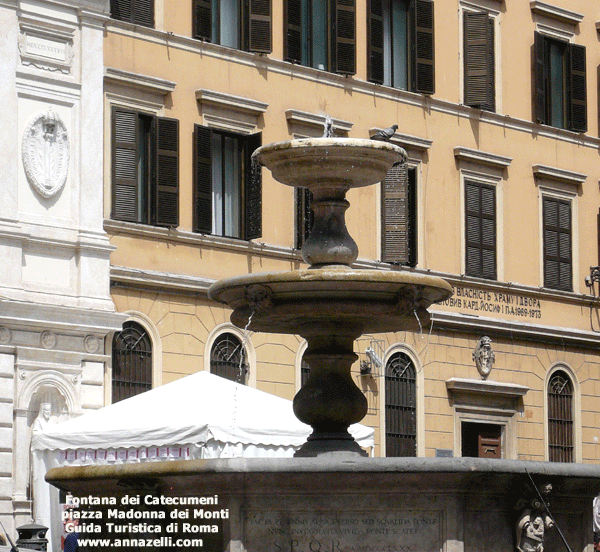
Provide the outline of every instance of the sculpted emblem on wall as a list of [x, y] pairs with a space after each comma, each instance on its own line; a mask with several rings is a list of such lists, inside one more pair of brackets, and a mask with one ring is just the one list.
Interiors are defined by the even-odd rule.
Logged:
[[495, 361], [495, 354], [491, 346], [492, 340], [487, 336], [482, 336], [479, 340], [475, 349], [472, 355], [477, 368], [481, 376], [484, 381], [489, 375]]
[[34, 117], [25, 130], [22, 141], [22, 159], [27, 178], [31, 185], [38, 194], [45, 198], [53, 197], [61, 191], [65, 184], [68, 172], [70, 151], [69, 141], [65, 125], [58, 115], [49, 108], [46, 112]]

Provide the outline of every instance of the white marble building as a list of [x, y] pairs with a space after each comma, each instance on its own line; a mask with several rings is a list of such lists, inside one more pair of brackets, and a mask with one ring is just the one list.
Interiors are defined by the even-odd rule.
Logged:
[[105, 376], [110, 355], [110, 336], [121, 327], [122, 317], [116, 313], [110, 297], [109, 265], [110, 245], [103, 228], [102, 195], [103, 163], [103, 26], [109, 11], [109, 0], [0, 0], [0, 100], [3, 116], [0, 135], [0, 365], [0, 519], [12, 536], [16, 527], [32, 520], [31, 477], [29, 447], [31, 428], [43, 402], [52, 404], [51, 421], [103, 406], [105, 399]]

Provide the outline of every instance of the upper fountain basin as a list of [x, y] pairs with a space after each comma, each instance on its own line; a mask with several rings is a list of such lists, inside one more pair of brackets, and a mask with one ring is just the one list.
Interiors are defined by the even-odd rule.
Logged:
[[383, 180], [392, 165], [406, 161], [406, 152], [401, 148], [390, 143], [365, 139], [343, 138], [310, 138], [274, 143], [258, 148], [253, 155], [257, 162], [269, 168], [277, 181], [290, 186], [313, 188], [328, 182], [339, 184], [341, 188], [347, 189], [371, 185]]

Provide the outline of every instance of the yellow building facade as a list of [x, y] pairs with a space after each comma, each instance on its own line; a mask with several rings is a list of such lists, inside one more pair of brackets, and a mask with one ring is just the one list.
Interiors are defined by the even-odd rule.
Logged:
[[[111, 294], [117, 310], [128, 315], [131, 344], [145, 338], [150, 373], [143, 385], [159, 386], [191, 373], [228, 364], [248, 384], [291, 400], [301, 384], [303, 341], [300, 337], [252, 333], [230, 325], [228, 309], [207, 298], [209, 284], [225, 276], [304, 267], [298, 247], [310, 218], [306, 195], [275, 182], [265, 169], [261, 181], [254, 178], [249, 155], [257, 145], [322, 134], [326, 115], [332, 117], [335, 136], [363, 138], [395, 123], [399, 128], [391, 141], [408, 151], [407, 172], [395, 170], [383, 184], [349, 191], [348, 229], [359, 245], [358, 267], [413, 271], [441, 276], [455, 287], [452, 299], [431, 307], [431, 324], [416, 320], [415, 330], [361, 337], [356, 344], [355, 379], [370, 403], [364, 423], [375, 428], [375, 455], [474, 456], [585, 462], [598, 461], [600, 373], [598, 287], [592, 267], [598, 266], [599, 147], [597, 71], [599, 12], [592, 1], [413, 0], [257, 1], [113, 0], [104, 38], [104, 226], [111, 240]], [[106, 381], [106, 403], [117, 399], [111, 380], [137, 390], [126, 374], [128, 363], [115, 353]]]

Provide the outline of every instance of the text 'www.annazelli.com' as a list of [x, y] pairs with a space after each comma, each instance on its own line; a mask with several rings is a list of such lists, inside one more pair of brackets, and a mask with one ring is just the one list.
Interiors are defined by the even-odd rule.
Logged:
[[132, 547], [138, 547], [142, 548], [147, 547], [182, 548], [203, 547], [203, 539], [173, 538], [169, 536], [164, 536], [159, 538], [121, 538], [111, 539], [101, 538], [93, 539], [81, 538], [77, 541], [80, 547], [107, 547], [111, 548]]

